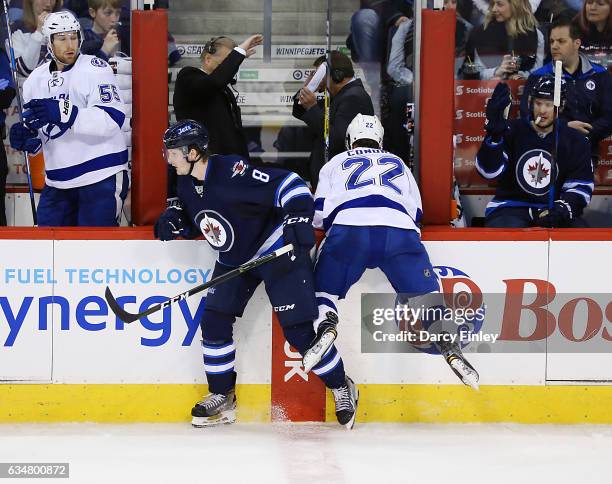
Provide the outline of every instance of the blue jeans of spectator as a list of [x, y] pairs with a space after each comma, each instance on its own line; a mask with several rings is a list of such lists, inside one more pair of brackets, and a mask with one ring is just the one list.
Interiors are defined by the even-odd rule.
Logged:
[[96, 183], [80, 187], [61, 189], [45, 185], [41, 193], [40, 201], [37, 208], [38, 226], [104, 226], [109, 227], [118, 226], [123, 206], [129, 187], [129, 179], [128, 174], [125, 170]]
[[371, 96], [374, 106], [375, 112], [379, 114], [380, 73], [382, 42], [382, 26], [380, 17], [373, 9], [360, 9], [352, 15], [351, 22], [351, 29], [352, 41], [359, 64], [363, 70], [367, 82], [371, 88], [372, 92]]

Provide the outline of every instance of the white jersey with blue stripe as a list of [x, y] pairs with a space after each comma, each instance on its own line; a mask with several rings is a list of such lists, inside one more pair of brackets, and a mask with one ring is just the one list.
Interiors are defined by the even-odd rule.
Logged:
[[48, 62], [35, 69], [25, 82], [23, 88], [24, 104], [33, 99], [67, 99], [79, 109], [74, 125], [67, 129], [61, 129], [57, 126], [47, 125], [39, 130], [39, 137], [42, 141], [45, 162], [46, 184], [53, 187], [65, 189], [89, 185], [98, 182], [127, 168], [128, 152], [121, 128], [125, 120], [125, 108], [111, 68], [105, 61], [93, 56], [81, 54], [73, 65], [62, 71], [51, 71], [54, 63]]
[[328, 232], [333, 224], [352, 226], [387, 226], [414, 230], [420, 233], [419, 224], [422, 214], [422, 204], [419, 190], [413, 175], [400, 158], [384, 150], [369, 148], [356, 148], [337, 155], [324, 165], [319, 174], [319, 181], [315, 196], [315, 211], [314, 226]]

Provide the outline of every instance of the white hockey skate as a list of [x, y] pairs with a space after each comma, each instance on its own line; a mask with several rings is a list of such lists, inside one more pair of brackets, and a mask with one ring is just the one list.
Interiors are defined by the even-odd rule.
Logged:
[[357, 410], [359, 396], [359, 392], [351, 378], [345, 375], [345, 385], [335, 389], [332, 389], [335, 403], [335, 411], [338, 422], [345, 427], [350, 430], [353, 428]]
[[196, 403], [192, 410], [192, 425], [199, 428], [203, 427], [234, 423], [236, 419], [235, 415], [236, 403], [236, 399], [234, 389], [226, 394], [219, 394], [209, 393], [203, 400]]
[[441, 353], [447, 363], [460, 380], [466, 385], [477, 391], [479, 390], [479, 375], [475, 368], [470, 364], [464, 356], [458, 344], [445, 341], [441, 341], [438, 345]]
[[333, 344], [337, 336], [337, 329], [338, 317], [334, 312], [330, 311], [326, 313], [326, 319], [320, 323], [317, 330], [317, 334], [311, 345], [305, 353], [302, 361], [306, 374], [319, 363], [325, 354]]

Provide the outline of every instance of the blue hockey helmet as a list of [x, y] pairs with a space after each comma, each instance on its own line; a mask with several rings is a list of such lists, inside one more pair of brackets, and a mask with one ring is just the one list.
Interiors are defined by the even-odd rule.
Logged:
[[201, 124], [193, 120], [187, 119], [179, 121], [168, 128], [165, 132], [163, 138], [163, 142], [165, 150], [178, 148], [182, 148], [186, 158], [190, 149], [196, 149], [203, 157], [207, 154], [209, 138], [207, 129]]

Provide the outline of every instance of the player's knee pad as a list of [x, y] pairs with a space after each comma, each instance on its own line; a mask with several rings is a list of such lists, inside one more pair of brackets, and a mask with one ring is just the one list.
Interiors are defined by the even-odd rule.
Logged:
[[231, 341], [233, 336], [233, 324], [236, 318], [230, 315], [211, 310], [205, 309], [200, 324], [203, 339], [205, 342], [216, 343], [221, 343], [227, 341]]
[[299, 353], [303, 355], [312, 342], [315, 336], [312, 321], [307, 321], [283, 328], [285, 338], [290, 345], [297, 349]]

